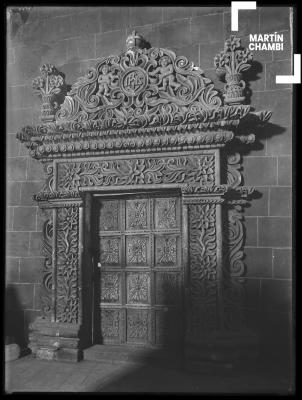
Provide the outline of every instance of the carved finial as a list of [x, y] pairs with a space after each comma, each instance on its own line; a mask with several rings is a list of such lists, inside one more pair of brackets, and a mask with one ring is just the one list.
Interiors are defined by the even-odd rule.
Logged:
[[127, 49], [128, 50], [134, 47], [143, 48], [145, 47], [146, 43], [145, 39], [139, 34], [134, 30], [133, 30], [131, 34], [127, 37], [126, 41], [126, 45]]
[[214, 57], [214, 64], [216, 68], [216, 73], [221, 80], [225, 79], [226, 83], [225, 88], [225, 103], [233, 105], [243, 103], [245, 99], [244, 93], [245, 83], [241, 78], [242, 76], [242, 72], [248, 70], [251, 66], [251, 62], [253, 59], [253, 54], [248, 49], [241, 47], [241, 39], [232, 34], [229, 39], [226, 40], [224, 50]]
[[45, 64], [40, 67], [41, 76], [36, 77], [32, 82], [32, 86], [36, 94], [40, 94], [42, 98], [41, 113], [41, 121], [46, 122], [51, 122], [55, 120], [55, 114], [58, 104], [54, 101], [56, 96], [61, 93], [66, 86], [65, 84], [64, 75], [57, 70], [53, 65], [49, 64]]

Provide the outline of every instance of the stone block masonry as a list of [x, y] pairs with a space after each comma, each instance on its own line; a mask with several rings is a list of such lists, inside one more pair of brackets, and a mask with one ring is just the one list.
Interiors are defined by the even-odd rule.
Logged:
[[[31, 80], [39, 74], [39, 66], [44, 63], [51, 63], [66, 74], [66, 83], [71, 84], [101, 57], [118, 54], [125, 50], [125, 39], [134, 28], [155, 47], [168, 47], [180, 55], [186, 56], [205, 71], [206, 76], [213, 80], [216, 88], [221, 89], [223, 85], [216, 76], [212, 58], [223, 49], [225, 40], [230, 34], [230, 9], [220, 7], [33, 7], [26, 23], [21, 24], [14, 36], [8, 32], [7, 41], [7, 51], [9, 67], [7, 71], [7, 201], [6, 280], [10, 295], [8, 318], [18, 318], [19, 324], [9, 324], [11, 330], [14, 325], [23, 331], [22, 335], [13, 330], [21, 345], [25, 346], [27, 342], [27, 326], [39, 313], [39, 272], [43, 262], [41, 255], [42, 219], [30, 196], [42, 186], [43, 176], [41, 165], [28, 157], [27, 152], [15, 139], [15, 134], [22, 126], [38, 123], [40, 110], [39, 98], [31, 94]], [[257, 11], [240, 12], [238, 35], [242, 37], [242, 44], [246, 46], [249, 34], [281, 33], [285, 39], [283, 52], [254, 52], [254, 58], [258, 73], [250, 74], [251, 106], [257, 110], [270, 108], [273, 112], [271, 122], [259, 137], [259, 144], [251, 147], [250, 152], [243, 157], [245, 184], [255, 186], [260, 195], [246, 211], [246, 289], [248, 296], [247, 312], [252, 317], [248, 323], [263, 336], [264, 349], [274, 345], [276, 349], [284, 349], [290, 338], [282, 333], [278, 342], [278, 332], [274, 330], [274, 341], [268, 340], [267, 332], [279, 323], [283, 325], [282, 332], [288, 332], [291, 310], [291, 279], [292, 275], [291, 254], [292, 94], [292, 86], [275, 84], [274, 75], [289, 73], [292, 55], [288, 40], [290, 36], [289, 7], [258, 7]]]

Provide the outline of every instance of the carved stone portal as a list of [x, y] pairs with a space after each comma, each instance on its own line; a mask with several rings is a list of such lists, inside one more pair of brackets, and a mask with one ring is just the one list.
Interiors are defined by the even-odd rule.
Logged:
[[[240, 352], [236, 346], [240, 343], [252, 343], [244, 315], [245, 289], [243, 254], [244, 234], [242, 208], [252, 196], [253, 188], [241, 186], [240, 155], [235, 146], [254, 142], [255, 136], [248, 129], [263, 125], [272, 116], [270, 111], [251, 112], [250, 106], [244, 104], [244, 83], [241, 79], [241, 72], [250, 67], [252, 55], [240, 47], [240, 39], [233, 37], [227, 41], [224, 51], [214, 59], [220, 77], [224, 75], [227, 82], [224, 100], [198, 66], [167, 49], [144, 47], [146, 42], [134, 32], [127, 40], [127, 51], [120, 55], [104, 58], [75, 83], [54, 115], [54, 107], [43, 107], [40, 124], [22, 129], [17, 136], [30, 150], [31, 155], [45, 165], [46, 182], [42, 191], [34, 196], [46, 213], [43, 248], [45, 259], [43, 274], [42, 315], [31, 325], [30, 346], [38, 358], [80, 360], [84, 349], [97, 343], [124, 346], [128, 344], [154, 347], [174, 344], [183, 354], [187, 365], [198, 365], [199, 361], [235, 358]], [[53, 68], [33, 83], [36, 88], [43, 91], [45, 78], [48, 83], [47, 95], [58, 93], [63, 82]]]

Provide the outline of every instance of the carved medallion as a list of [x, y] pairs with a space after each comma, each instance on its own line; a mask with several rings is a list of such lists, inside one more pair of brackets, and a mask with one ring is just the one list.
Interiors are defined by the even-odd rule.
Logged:
[[148, 311], [146, 310], [129, 310], [128, 312], [127, 325], [127, 338], [133, 341], [134, 340], [142, 340], [146, 341], [148, 338]]
[[101, 301], [106, 302], [119, 302], [120, 282], [120, 274], [116, 273], [102, 273], [101, 278]]
[[100, 222], [99, 227], [101, 231], [111, 231], [118, 230], [119, 228], [119, 202], [117, 201], [105, 201], [101, 203], [100, 216]]
[[127, 302], [130, 303], [148, 303], [149, 299], [149, 293], [150, 279], [149, 275], [145, 274], [129, 274], [127, 278]]
[[131, 237], [127, 238], [127, 263], [130, 264], [146, 264], [147, 262], [147, 238], [144, 236], [138, 236], [136, 237]]
[[119, 322], [120, 318], [119, 311], [117, 310], [102, 310], [101, 313], [101, 330], [102, 336], [110, 338], [111, 337], [118, 337], [119, 335]]
[[155, 220], [155, 224], [156, 228], [161, 229], [172, 229], [177, 227], [176, 212], [176, 199], [157, 199], [156, 202]]
[[147, 200], [130, 200], [126, 202], [127, 208], [127, 229], [134, 230], [139, 230], [146, 229], [147, 227]]
[[119, 257], [120, 239], [118, 238], [107, 238], [103, 237], [102, 239], [101, 237], [101, 249], [100, 253], [101, 263], [106, 264], [119, 264]]
[[160, 236], [156, 237], [156, 263], [159, 265], [175, 264], [177, 260], [177, 240], [175, 236]]
[[121, 79], [121, 88], [124, 93], [128, 96], [136, 96], [140, 93], [146, 88], [147, 84], [147, 80], [148, 78], [145, 71], [138, 67], [134, 67], [126, 70]]

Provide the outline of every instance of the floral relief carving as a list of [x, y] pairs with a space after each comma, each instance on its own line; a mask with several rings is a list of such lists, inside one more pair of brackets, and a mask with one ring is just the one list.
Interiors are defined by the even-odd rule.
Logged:
[[215, 57], [214, 62], [218, 76], [221, 78], [225, 77], [226, 82], [225, 89], [225, 103], [230, 104], [241, 104], [245, 99], [243, 93], [245, 86], [245, 82], [241, 79], [242, 73], [250, 68], [253, 58], [253, 54], [248, 49], [241, 47], [241, 39], [232, 34], [229, 39], [226, 40], [224, 50]]
[[151, 125], [157, 126], [198, 120], [202, 121], [214, 114], [221, 104], [221, 100], [218, 96], [210, 79], [204, 77], [203, 71], [184, 57], [177, 57], [173, 51], [159, 48], [144, 49], [135, 47], [118, 56], [112, 56], [102, 60], [96, 64], [95, 68], [91, 68], [84, 77], [79, 78], [66, 97], [64, 103], [56, 114], [57, 122], [63, 124], [68, 121], [82, 122], [90, 120], [101, 121], [103, 125], [109, 128], [120, 128], [126, 125], [130, 128]]
[[106, 264], [119, 264], [120, 240], [121, 239], [115, 238], [108, 238], [102, 237], [101, 240], [101, 263]]
[[161, 265], [174, 264], [176, 263], [177, 257], [177, 241], [176, 237], [169, 237], [159, 236], [156, 238], [156, 242], [157, 264]]
[[190, 244], [189, 248], [190, 264], [190, 280], [189, 284], [190, 294], [190, 299], [192, 307], [191, 327], [191, 334], [198, 336], [203, 329], [208, 330], [217, 328], [217, 313], [216, 309], [217, 305], [217, 250], [216, 227], [216, 204], [189, 204], [189, 210]]
[[53, 311], [52, 302], [53, 273], [52, 257], [52, 253], [53, 243], [52, 245], [53, 237], [53, 226], [52, 215], [50, 214], [48, 219], [45, 221], [43, 229], [43, 237], [42, 252], [45, 257], [43, 266], [42, 277], [41, 294], [40, 296], [41, 300], [41, 304], [42, 314], [45, 319], [50, 319]]
[[101, 278], [101, 300], [104, 302], [116, 302], [120, 301], [119, 297], [120, 283], [120, 274], [116, 273], [102, 273]]
[[45, 122], [51, 122], [55, 120], [55, 112], [59, 107], [58, 103], [54, 101], [57, 95], [65, 91], [65, 84], [64, 75], [57, 70], [53, 65], [49, 64], [43, 64], [40, 69], [41, 75], [34, 79], [32, 83], [33, 88], [37, 94], [41, 95], [42, 99], [41, 114], [41, 120]]
[[157, 199], [156, 202], [156, 213], [155, 217], [156, 227], [160, 229], [171, 229], [176, 228], [177, 224], [176, 215], [176, 200], [174, 199]]
[[147, 262], [147, 238], [143, 236], [139, 236], [137, 237], [130, 237], [127, 241], [127, 260], [129, 264], [146, 264]]
[[127, 323], [128, 321], [128, 326], [127, 333], [128, 339], [138, 339], [136, 340], [142, 339], [147, 340], [148, 332], [148, 311], [144, 310], [129, 310], [128, 314]]
[[139, 230], [147, 228], [147, 204], [148, 204], [146, 200], [130, 200], [132, 201], [127, 201], [127, 228], [130, 229], [137, 229]]
[[[188, 183], [192, 182], [208, 186], [215, 184], [215, 158], [213, 154], [208, 155], [168, 157], [162, 158], [154, 158], [134, 159], [82, 162], [72, 163], [70, 168], [68, 163], [58, 163], [58, 189], [71, 191], [76, 189], [80, 186], [104, 186], [144, 184], [169, 183]], [[71, 169], [73, 171], [65, 173]]]
[[149, 275], [143, 274], [130, 274], [128, 277], [128, 302], [131, 303], [147, 303], [149, 300], [149, 293], [150, 279]]
[[78, 226], [79, 222], [78, 209], [77, 207], [71, 206], [72, 207], [58, 208], [57, 213], [57, 254], [56, 258], [57, 270], [57, 309], [56, 320], [60, 322], [77, 323], [78, 319], [78, 308], [79, 304], [78, 291]]
[[103, 309], [101, 312], [101, 332], [103, 337], [114, 338], [119, 336], [119, 328], [120, 314], [118, 310], [107, 310]]

